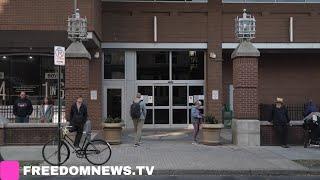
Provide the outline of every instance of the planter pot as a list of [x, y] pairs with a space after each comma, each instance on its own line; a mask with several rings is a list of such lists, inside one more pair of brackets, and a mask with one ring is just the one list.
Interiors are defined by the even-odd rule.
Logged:
[[222, 124], [202, 124], [202, 143], [206, 145], [216, 145], [220, 143], [220, 135], [221, 129], [225, 126]]
[[105, 140], [111, 144], [121, 144], [122, 127], [125, 125], [122, 123], [104, 123], [102, 124], [104, 132]]

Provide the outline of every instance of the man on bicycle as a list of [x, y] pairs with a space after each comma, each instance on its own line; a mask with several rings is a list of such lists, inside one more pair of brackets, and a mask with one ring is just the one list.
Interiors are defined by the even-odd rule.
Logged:
[[82, 96], [80, 96], [76, 99], [78, 100], [71, 106], [70, 119], [70, 124], [72, 127], [71, 132], [72, 132], [76, 131], [77, 133], [75, 138], [74, 145], [77, 148], [79, 148], [79, 144], [82, 136], [84, 125], [87, 119], [87, 108], [85, 104], [84, 105]]

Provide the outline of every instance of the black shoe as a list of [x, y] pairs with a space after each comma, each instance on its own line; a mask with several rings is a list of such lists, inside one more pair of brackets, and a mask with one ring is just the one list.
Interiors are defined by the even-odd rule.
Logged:
[[282, 145], [283, 148], [289, 148], [289, 146], [287, 145]]

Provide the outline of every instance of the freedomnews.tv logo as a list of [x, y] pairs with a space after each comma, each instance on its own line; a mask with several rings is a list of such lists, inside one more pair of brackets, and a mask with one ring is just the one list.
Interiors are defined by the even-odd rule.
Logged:
[[17, 161], [1, 161], [0, 164], [0, 180], [19, 180], [19, 162]]

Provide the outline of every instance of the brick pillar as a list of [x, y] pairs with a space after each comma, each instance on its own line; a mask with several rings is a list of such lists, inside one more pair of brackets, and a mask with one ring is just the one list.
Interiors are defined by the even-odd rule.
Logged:
[[260, 52], [248, 41], [243, 41], [239, 45], [232, 54], [233, 66], [233, 75], [234, 97], [234, 117], [232, 126], [233, 132], [233, 140], [234, 144], [240, 145], [251, 146], [260, 146], [260, 123], [258, 119], [258, 57], [260, 56]]
[[5, 145], [5, 128], [4, 124], [0, 123], [0, 146]]
[[[214, 115], [222, 123], [222, 46], [221, 48], [222, 40], [222, 0], [209, 0], [208, 3], [208, 48], [207, 52], [205, 77], [206, 83], [206, 113]], [[218, 91], [219, 96], [218, 99], [212, 99], [212, 91]], [[216, 55], [216, 58], [210, 57], [210, 53]]]
[[88, 103], [88, 110], [90, 115], [89, 117], [92, 121], [92, 129], [97, 130], [101, 129], [102, 128], [101, 124], [102, 120], [102, 102], [103, 98], [102, 89], [102, 72], [101, 65], [102, 67], [101, 55], [100, 56], [99, 58], [94, 58], [90, 61], [89, 65], [90, 73], [89, 71], [90, 90], [98, 91], [97, 92], [97, 99], [95, 100], [89, 100]]
[[[83, 98], [85, 103], [88, 104], [89, 98], [89, 61], [91, 58], [91, 56], [82, 43], [78, 42], [74, 42], [66, 49], [66, 55], [65, 78], [65, 97], [66, 113], [66, 117], [68, 121], [69, 119], [71, 104], [75, 102], [76, 99], [80, 94]], [[88, 113], [90, 117], [90, 112], [88, 112]]]

